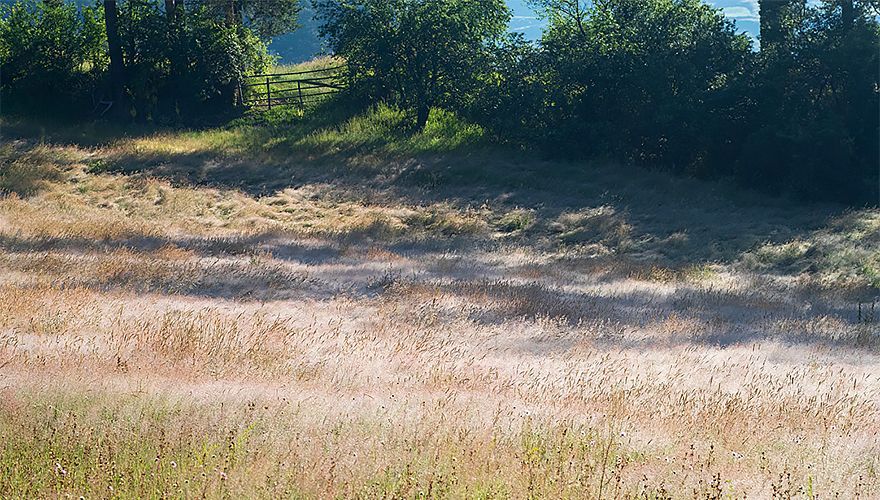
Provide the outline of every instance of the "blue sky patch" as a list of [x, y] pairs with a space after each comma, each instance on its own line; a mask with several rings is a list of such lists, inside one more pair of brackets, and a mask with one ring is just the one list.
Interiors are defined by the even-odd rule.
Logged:
[[[759, 17], [758, 0], [708, 0], [709, 4], [721, 9], [727, 17], [736, 21], [738, 30], [746, 32], [756, 41], [759, 30]], [[525, 34], [527, 38], [536, 39], [540, 37], [543, 24], [532, 9], [527, 5], [526, 0], [507, 0], [513, 12], [513, 18], [511, 22], [511, 30]]]

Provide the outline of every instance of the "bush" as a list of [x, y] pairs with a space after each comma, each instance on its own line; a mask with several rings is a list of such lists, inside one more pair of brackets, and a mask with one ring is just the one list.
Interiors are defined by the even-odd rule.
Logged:
[[[880, 169], [880, 93], [880, 55], [876, 49], [880, 44], [880, 32], [876, 18], [861, 4], [859, 14], [847, 25], [836, 2], [827, 2], [808, 10], [788, 42], [760, 54], [756, 71], [750, 77], [752, 86], [743, 98], [753, 102], [754, 131], [744, 143], [737, 170], [739, 178], [751, 185], [777, 192], [786, 191], [805, 199], [842, 201], [853, 205], [874, 204], [880, 201], [878, 190]], [[755, 159], [773, 158], [773, 165], [751, 165]]]
[[735, 177], [744, 184], [778, 194], [785, 193], [811, 200], [834, 200], [857, 205], [880, 202], [880, 113], [880, 62], [878, 21], [864, 2], [854, 2], [855, 15], [845, 22], [841, 2], [828, 0], [786, 19], [785, 34], [759, 53], [750, 51], [750, 41], [719, 11], [697, 0], [537, 0], [549, 24], [539, 45], [514, 37], [488, 51], [475, 99], [468, 103], [467, 115], [503, 141], [533, 145], [555, 156], [608, 158], [705, 177]]
[[107, 59], [104, 50], [105, 39], [102, 9], [86, 7], [79, 9], [74, 5], [57, 2], [17, 3], [0, 5], [0, 86], [5, 97], [4, 106], [16, 110], [51, 111], [54, 115], [77, 112], [81, 113], [91, 105], [90, 95], [106, 66]]
[[607, 0], [597, 2], [580, 14], [559, 12], [550, 17], [550, 25], [541, 41], [546, 53], [551, 108], [557, 108], [546, 125], [556, 133], [549, 134], [554, 149], [576, 149], [579, 153], [609, 155], [633, 162], [650, 165], [665, 165], [679, 171], [701, 170], [709, 142], [703, 137], [708, 123], [719, 118], [714, 105], [728, 89], [730, 82], [741, 70], [749, 54], [750, 43], [745, 36], [736, 34], [734, 26], [722, 13], [697, 0]]
[[479, 84], [471, 99], [461, 104], [464, 115], [482, 125], [500, 142], [516, 144], [546, 142], [553, 142], [550, 136], [555, 129], [550, 124], [557, 121], [554, 112], [558, 110], [550, 99], [546, 53], [534, 44], [525, 40], [521, 34], [509, 36], [488, 50], [483, 65], [483, 70], [478, 73]]
[[[245, 26], [219, 18], [206, 6], [193, 7], [172, 24], [164, 10], [164, 3], [157, 0], [125, 0], [118, 3], [119, 28], [125, 69], [126, 95], [131, 116], [138, 121], [172, 121], [228, 112], [234, 103], [237, 84], [244, 73], [263, 70], [270, 62], [265, 44]], [[102, 9], [77, 6], [60, 2], [28, 4], [18, 3], [0, 7], [0, 56], [4, 105], [20, 112], [51, 111], [54, 116], [63, 111], [84, 116], [96, 109], [96, 101], [110, 98], [107, 46]]]
[[264, 43], [248, 29], [219, 19], [207, 7], [199, 7], [185, 13], [185, 19], [178, 23], [178, 30], [169, 29], [169, 21], [157, 2], [129, 1], [122, 4], [119, 13], [123, 54], [126, 65], [127, 86], [133, 116], [140, 120], [151, 121], [155, 120], [168, 121], [224, 113], [233, 105], [237, 84], [245, 73], [261, 71], [269, 64], [270, 60]]

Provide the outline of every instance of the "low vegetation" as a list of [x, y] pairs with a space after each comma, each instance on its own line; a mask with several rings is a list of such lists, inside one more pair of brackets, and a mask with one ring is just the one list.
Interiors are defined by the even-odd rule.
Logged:
[[539, 44], [505, 33], [510, 14], [502, 0], [315, 0], [309, 8], [335, 56], [287, 69], [338, 71], [346, 86], [298, 108], [265, 95], [266, 110], [245, 109], [261, 90], [245, 84], [246, 75], [279, 66], [264, 47], [271, 38], [296, 28], [300, 0], [106, 0], [93, 8], [51, 0], [0, 5], [0, 94], [4, 108], [0, 154], [0, 497], [55, 498], [227, 497], [304, 498], [880, 498], [880, 212], [877, 208], [878, 24], [873, 2], [760, 0], [761, 51], [720, 12], [697, 0], [534, 0], [547, 25]]
[[497, 151], [452, 115], [433, 113], [424, 133], [374, 142], [372, 126], [402, 118], [393, 108], [379, 108], [339, 126], [323, 126], [308, 116], [261, 117], [218, 129], [104, 135], [99, 144], [77, 141], [80, 131], [50, 127], [36, 143], [29, 122], [4, 122], [6, 132], [20, 134], [1, 151], [0, 235], [0, 495], [20, 496], [555, 497], [869, 497], [880, 494], [878, 424], [877, 243], [880, 213], [770, 199], [719, 184], [597, 164], [553, 164], [537, 172], [538, 160]]

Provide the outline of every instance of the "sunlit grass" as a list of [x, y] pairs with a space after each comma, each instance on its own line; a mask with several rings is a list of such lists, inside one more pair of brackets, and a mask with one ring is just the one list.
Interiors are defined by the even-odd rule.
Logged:
[[345, 60], [337, 57], [327, 56], [296, 64], [278, 64], [271, 67], [267, 73], [283, 73], [320, 70], [341, 66], [345, 64]]
[[[0, 153], [0, 497], [652, 498], [876, 497], [880, 492], [878, 318], [869, 300], [877, 294], [879, 213], [864, 209], [821, 219], [796, 206], [762, 205], [747, 213], [722, 200], [697, 182], [595, 166], [581, 177], [551, 177], [548, 169], [523, 178], [512, 162], [487, 155], [482, 131], [448, 113], [434, 112], [424, 133], [413, 133], [406, 113], [384, 105], [331, 125], [291, 109], [252, 115], [220, 128], [117, 135], [90, 149], [29, 140], [8, 143]], [[735, 240], [734, 250], [713, 254], [716, 242], [706, 234]], [[865, 305], [841, 297], [855, 288]], [[372, 162], [376, 169], [357, 169], [357, 162]], [[449, 162], [432, 169], [436, 155]], [[793, 236], [767, 241], [779, 232]]]
[[[177, 397], [138, 395], [124, 397], [105, 391], [87, 394], [36, 390], [5, 401], [0, 417], [0, 495], [36, 497], [58, 495], [129, 497], [176, 496], [320, 497], [335, 494], [347, 497], [502, 498], [524, 491], [534, 496], [595, 494], [604, 489], [611, 495], [631, 494], [647, 489], [657, 495], [663, 486], [622, 484], [619, 478], [644, 457], [609, 430], [540, 425], [529, 422], [504, 432], [473, 433], [444, 424], [434, 415], [424, 415], [400, 429], [382, 420], [393, 412], [366, 407], [359, 414], [344, 416], [321, 415], [330, 408], [304, 407], [300, 401], [261, 398], [250, 401], [185, 401]], [[364, 446], [382, 444], [382, 453], [372, 453]]]
[[206, 155], [235, 156], [252, 155], [259, 160], [283, 161], [291, 156], [357, 154], [391, 156], [453, 152], [459, 152], [479, 144], [484, 140], [484, 131], [478, 126], [464, 122], [451, 113], [438, 109], [434, 110], [424, 132], [414, 132], [408, 116], [401, 110], [383, 104], [338, 124], [316, 128], [311, 124], [309, 115], [296, 110], [275, 111], [272, 119], [261, 125], [243, 124], [204, 130], [161, 133], [118, 141], [117, 146], [123, 153], [148, 157], [152, 155]]
[[832, 220], [828, 227], [814, 232], [806, 237], [780, 244], [766, 244], [747, 254], [743, 261], [752, 268], [790, 271], [808, 271], [823, 276], [826, 285], [834, 285], [849, 284], [855, 286], [868, 286], [880, 290], [880, 210], [864, 210], [846, 214]]

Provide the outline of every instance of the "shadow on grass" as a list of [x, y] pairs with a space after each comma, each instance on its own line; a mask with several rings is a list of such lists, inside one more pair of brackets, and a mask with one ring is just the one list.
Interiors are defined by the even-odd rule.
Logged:
[[[432, 244], [383, 247], [399, 256], [396, 271], [366, 254], [350, 254], [334, 240], [299, 240], [267, 233], [245, 237], [219, 238], [146, 238], [100, 241], [60, 238], [31, 241], [4, 235], [0, 240], [4, 268], [49, 276], [58, 287], [83, 287], [104, 292], [117, 291], [265, 303], [290, 300], [327, 300], [343, 297], [366, 301], [390, 299], [412, 304], [434, 303], [436, 296], [453, 297], [453, 303], [469, 305], [451, 312], [454, 316], [485, 327], [502, 327], [510, 322], [554, 322], [563, 327], [558, 338], [541, 338], [542, 332], [514, 347], [536, 355], [573, 349], [586, 339], [599, 346], [640, 350], [685, 345], [729, 346], [762, 341], [776, 341], [793, 344], [877, 348], [877, 336], [860, 343], [853, 337], [857, 322], [856, 311], [835, 298], [759, 280], [732, 289], [681, 284], [666, 289], [643, 283], [638, 286], [626, 285], [627, 278], [605, 276], [611, 287], [584, 286], [575, 282], [576, 272], [560, 275], [549, 265], [535, 269], [542, 279], [518, 279], [516, 262], [473, 263], [464, 270], [436, 265], [446, 252]], [[198, 258], [163, 258], [162, 250], [183, 250]]]
[[[514, 235], [505, 236], [500, 242], [552, 251], [563, 249], [585, 258], [571, 261], [577, 267], [601, 254], [672, 267], [738, 263], [745, 254], [767, 244], [775, 245], [807, 237], [845, 209], [835, 205], [805, 205], [739, 190], [724, 182], [707, 182], [631, 167], [622, 167], [600, 162], [586, 163], [547, 161], [530, 153], [489, 145], [479, 130], [444, 112], [434, 112], [426, 132], [414, 135], [406, 126], [408, 119], [401, 111], [381, 106], [365, 112], [353, 102], [342, 98], [327, 101], [305, 114], [288, 108], [250, 114], [219, 128], [203, 130], [114, 130], [103, 124], [44, 132], [45, 139], [85, 146], [104, 144], [108, 151], [92, 160], [91, 171], [157, 177], [179, 184], [237, 189], [256, 197], [310, 184], [330, 184], [341, 196], [359, 199], [368, 196], [412, 206], [443, 202], [461, 210], [481, 205], [498, 214], [517, 209], [529, 210], [536, 223]], [[780, 269], [766, 271], [792, 275], [809, 269]], [[34, 130], [16, 129], [14, 124], [3, 131], [27, 135]]]

